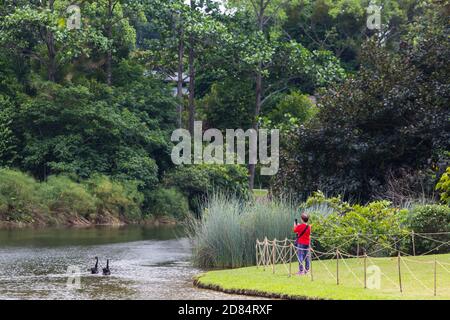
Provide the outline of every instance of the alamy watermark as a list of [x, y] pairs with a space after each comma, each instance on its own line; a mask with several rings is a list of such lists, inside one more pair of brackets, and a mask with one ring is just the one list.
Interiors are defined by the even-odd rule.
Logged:
[[71, 5], [67, 8], [66, 12], [70, 15], [66, 22], [66, 26], [68, 30], [77, 30], [81, 29], [81, 10], [79, 6], [77, 5]]
[[74, 289], [77, 290], [81, 289], [81, 269], [79, 266], [75, 266], [71, 265], [73, 266], [68, 266], [66, 273], [67, 275], [67, 280], [66, 285], [67, 289], [72, 290]]
[[[171, 138], [172, 142], [178, 142], [172, 150], [171, 158], [175, 165], [192, 164], [216, 164], [220, 165], [227, 164], [248, 164], [252, 165], [261, 164], [261, 175], [268, 176], [277, 175], [279, 168], [279, 130], [256, 129], [250, 129], [244, 132], [242, 129], [226, 129], [225, 139], [221, 131], [217, 129], [212, 129], [206, 130], [203, 134], [203, 125], [201, 121], [196, 121], [194, 127], [194, 138], [186, 129], [178, 129], [174, 131]], [[246, 162], [246, 155], [248, 155], [248, 162]]]
[[367, 277], [367, 288], [370, 289], [381, 289], [381, 268], [375, 265], [372, 265], [368, 267], [366, 271], [368, 276]]
[[370, 4], [367, 9], [367, 16], [368, 14], [367, 21], [367, 28], [370, 30], [381, 30], [382, 25], [381, 22], [381, 10], [382, 8], [378, 5], [374, 4]]

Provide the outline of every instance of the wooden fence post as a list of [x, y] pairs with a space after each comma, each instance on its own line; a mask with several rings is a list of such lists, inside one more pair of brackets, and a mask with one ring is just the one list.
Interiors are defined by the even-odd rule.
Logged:
[[359, 237], [359, 233], [357, 236], [357, 256], [359, 259], [360, 255], [360, 246]]
[[257, 240], [257, 242], [255, 246], [256, 263], [256, 268], [259, 269], [259, 264], [258, 260], [259, 261], [258, 257], [259, 253], [259, 240]]
[[312, 251], [313, 250], [310, 246], [309, 253], [310, 268], [311, 280], [312, 281], [314, 281], [313, 272], [313, 266]]
[[338, 286], [340, 282], [339, 279], [339, 251], [340, 250], [336, 249], [336, 276], [337, 274], [336, 278], [337, 284]]
[[437, 296], [437, 260], [435, 257], [434, 266], [434, 296]]
[[268, 241], [267, 237], [265, 237], [264, 244], [264, 266], [263, 270], [265, 271], [267, 266], [268, 266]]
[[399, 251], [398, 254], [398, 271], [399, 283], [400, 293], [403, 293], [402, 283], [401, 270], [401, 255]]
[[292, 275], [292, 263], [293, 249], [293, 245], [294, 244], [290, 243], [289, 250], [289, 277], [293, 276]]
[[367, 254], [365, 254], [364, 259], [364, 289], [367, 289]]
[[411, 234], [412, 240], [412, 244], [413, 256], [416, 256], [415, 240], [415, 234], [413, 230]]
[[276, 256], [276, 239], [274, 239], [272, 249], [272, 268], [273, 274], [275, 274], [275, 270]]

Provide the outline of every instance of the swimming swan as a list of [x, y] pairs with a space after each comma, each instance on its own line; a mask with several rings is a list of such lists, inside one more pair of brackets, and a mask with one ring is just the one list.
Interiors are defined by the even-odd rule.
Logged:
[[107, 263], [106, 268], [103, 268], [103, 275], [109, 275], [111, 274], [109, 266], [109, 259], [107, 259]]
[[95, 257], [96, 261], [95, 265], [94, 267], [90, 269], [92, 275], [93, 274], [97, 274], [99, 273], [98, 266], [98, 257]]

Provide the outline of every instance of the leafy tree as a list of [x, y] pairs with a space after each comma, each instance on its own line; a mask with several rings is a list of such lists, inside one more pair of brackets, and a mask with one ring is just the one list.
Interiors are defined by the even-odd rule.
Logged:
[[221, 192], [233, 195], [245, 200], [248, 196], [248, 189], [246, 169], [238, 165], [222, 165], [224, 166], [202, 164], [204, 165], [200, 165], [179, 167], [172, 171], [167, 173], [163, 181], [167, 186], [176, 188], [182, 192], [189, 200], [190, 206], [193, 211], [199, 212], [201, 202], [211, 193], [216, 192]]
[[98, 50], [97, 54], [105, 54], [104, 60], [105, 72], [106, 83], [110, 86], [113, 84], [113, 64], [122, 58], [127, 56], [134, 47], [136, 42], [136, 31], [131, 22], [145, 21], [144, 8], [142, 0], [101, 0], [99, 1], [89, 1], [82, 6], [83, 13], [89, 21], [89, 25], [105, 37], [107, 41], [107, 45]]
[[270, 128], [277, 128], [281, 130], [283, 134], [299, 128], [299, 126], [304, 124], [312, 119], [317, 114], [317, 109], [310, 97], [297, 91], [294, 91], [282, 97], [275, 107], [262, 117], [263, 127]]
[[251, 80], [241, 80], [229, 78], [222, 82], [213, 84], [210, 91], [201, 102], [201, 106], [203, 110], [208, 127], [224, 130], [230, 128], [234, 129], [241, 128], [251, 128], [252, 122], [254, 95], [253, 85]]
[[[39, 177], [44, 178], [51, 174], [68, 174], [76, 177], [87, 178], [97, 172], [111, 175], [124, 180], [138, 180], [143, 188], [153, 188], [158, 181], [158, 166], [153, 156], [163, 159], [160, 153], [168, 148], [169, 134], [164, 134], [161, 127], [170, 128], [171, 117], [165, 118], [162, 110], [171, 108], [170, 100], [166, 99], [161, 88], [153, 84], [154, 92], [149, 85], [144, 88], [144, 84], [150, 84], [151, 80], [143, 80], [140, 88], [137, 84], [128, 95], [120, 94], [121, 90], [114, 91], [94, 82], [90, 88], [82, 86], [73, 86], [65, 87], [48, 83], [39, 88], [39, 94], [21, 107], [14, 120], [12, 129], [19, 142], [18, 146], [20, 157], [14, 163], [19, 167], [30, 172]], [[162, 93], [161, 100], [156, 99], [156, 95], [149, 92]], [[153, 103], [148, 103], [151, 97]], [[159, 114], [161, 118], [155, 118]]]
[[4, 96], [0, 95], [0, 166], [10, 164], [14, 159], [16, 155], [15, 146], [15, 141], [13, 132], [11, 128], [13, 121], [13, 113], [12, 104]]
[[348, 196], [366, 200], [381, 194], [386, 190], [387, 177], [389, 172], [397, 173], [403, 169], [419, 170], [436, 161], [437, 150], [448, 150], [450, 138], [448, 99], [449, 95], [448, 66], [445, 62], [449, 59], [448, 25], [445, 21], [445, 12], [440, 6], [432, 8], [417, 24], [415, 30], [421, 30], [419, 37], [415, 32], [402, 43], [402, 50], [396, 53], [376, 45], [372, 40], [364, 50], [362, 67], [358, 74], [324, 94], [319, 104], [320, 109], [317, 119], [291, 137], [291, 142], [284, 154], [277, 186], [280, 190], [286, 188], [305, 195], [315, 190], [320, 189], [331, 194], [344, 193]]
[[[361, 46], [366, 38], [374, 34], [378, 34], [380, 41], [391, 46], [397, 46], [400, 38], [406, 31], [406, 25], [415, 16], [421, 13], [419, 4], [424, 1], [408, 0], [378, 0], [302, 0], [297, 3], [291, 4], [286, 8], [287, 18], [283, 26], [286, 32], [294, 39], [302, 43], [310, 50], [330, 50], [351, 69], [356, 68], [359, 64], [358, 60]], [[368, 15], [374, 12], [367, 10], [375, 6], [380, 9], [381, 30], [370, 30], [367, 26]]]
[[[313, 73], [320, 68], [309, 67], [316, 64], [315, 55], [298, 43], [284, 38], [281, 26], [286, 16], [285, 10], [289, 1], [279, 0], [250, 1], [244, 0], [236, 0], [229, 3], [240, 11], [249, 12], [253, 26], [252, 32], [238, 33], [234, 37], [236, 44], [238, 56], [241, 64], [247, 65], [255, 79], [255, 97], [254, 112], [252, 118], [252, 128], [258, 130], [260, 125], [259, 118], [265, 104], [275, 95], [302, 81], [307, 82], [306, 77], [315, 79], [319, 76]], [[255, 177], [255, 165], [249, 165], [249, 187], [253, 188]], [[322, 68], [322, 71], [330, 69], [340, 70], [337, 61], [329, 61], [326, 68]], [[338, 75], [329, 75], [334, 72], [330, 70], [328, 78], [338, 79]]]
[[55, 82], [59, 79], [58, 75], [63, 65], [83, 55], [88, 56], [92, 53], [92, 48], [104, 48], [107, 44], [106, 39], [94, 28], [87, 24], [80, 30], [68, 30], [63, 19], [68, 15], [66, 11], [71, 2], [67, 1], [59, 1], [49, 0], [47, 1], [18, 1], [21, 3], [16, 5], [15, 1], [7, 1], [15, 4], [7, 7], [12, 9], [4, 12], [0, 24], [2, 31], [0, 34], [0, 44], [13, 53], [36, 63], [46, 70], [47, 80]]
[[[178, 123], [181, 128], [183, 121], [182, 117], [183, 111], [183, 83], [188, 79], [189, 84], [188, 97], [188, 128], [192, 133], [196, 114], [196, 82], [198, 74], [205, 70], [205, 65], [201, 63], [202, 57], [226, 44], [227, 31], [217, 17], [220, 11], [217, 1], [209, 0], [192, 0], [188, 1], [176, 0], [167, 1], [151, 0], [147, 8], [148, 23], [139, 29], [141, 33], [153, 35], [141, 43], [141, 48], [147, 51], [146, 56], [150, 65], [154, 70], [171, 78], [177, 73], [177, 96], [179, 101], [178, 112]], [[186, 77], [184, 72], [189, 73]]]

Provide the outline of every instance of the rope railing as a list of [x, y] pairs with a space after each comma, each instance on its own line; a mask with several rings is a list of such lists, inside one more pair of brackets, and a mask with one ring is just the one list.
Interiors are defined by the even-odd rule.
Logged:
[[[450, 246], [450, 242], [431, 238], [434, 235], [450, 235], [450, 233], [439, 232], [441, 233], [411, 233], [391, 236], [395, 237], [392, 243], [378, 242], [366, 234], [356, 234], [351, 237], [346, 236], [344, 242], [334, 248], [324, 252], [317, 250], [313, 246], [309, 249], [298, 248], [292, 239], [277, 240], [279, 239], [270, 240], [266, 237], [263, 241], [256, 240], [256, 268], [270, 269], [274, 275], [278, 266], [282, 266], [290, 278], [293, 274], [291, 265], [298, 263], [305, 263], [305, 261], [299, 262], [302, 249], [309, 257], [310, 267], [309, 274], [312, 281], [322, 275], [316, 271], [313, 275], [313, 263], [322, 267], [325, 272], [327, 278], [332, 280], [338, 285], [343, 283], [341, 276], [345, 270], [349, 274], [347, 279], [355, 279], [357, 285], [367, 289], [368, 276], [367, 271], [369, 267], [378, 265], [374, 259], [380, 258], [374, 255], [385, 249], [398, 254], [395, 267], [398, 279], [394, 280], [380, 269], [380, 277], [386, 279], [403, 293], [405, 288], [404, 279], [406, 275], [421, 287], [436, 296], [438, 292], [438, 271], [450, 273], [450, 263], [439, 261], [435, 258], [432, 262], [419, 257], [424, 257], [433, 252], [437, 251], [445, 246]], [[364, 240], [371, 245], [375, 244], [382, 248], [368, 252], [363, 248], [364, 254], [360, 254], [360, 243], [358, 242], [357, 255], [348, 253], [344, 248], [355, 240]], [[430, 241], [434, 241], [437, 245], [432, 249], [420, 255], [415, 255], [416, 247], [415, 236]], [[434, 276], [434, 284], [432, 288], [417, 276], [418, 272], [413, 269], [421, 265], [430, 265], [425, 269]], [[399, 249], [399, 245], [411, 236], [412, 237], [413, 255]], [[358, 264], [357, 269], [349, 263], [350, 259]], [[334, 261], [337, 270], [332, 271], [333, 267], [328, 261]], [[320, 236], [311, 239], [319, 240]], [[341, 264], [345, 269], [340, 268]]]

